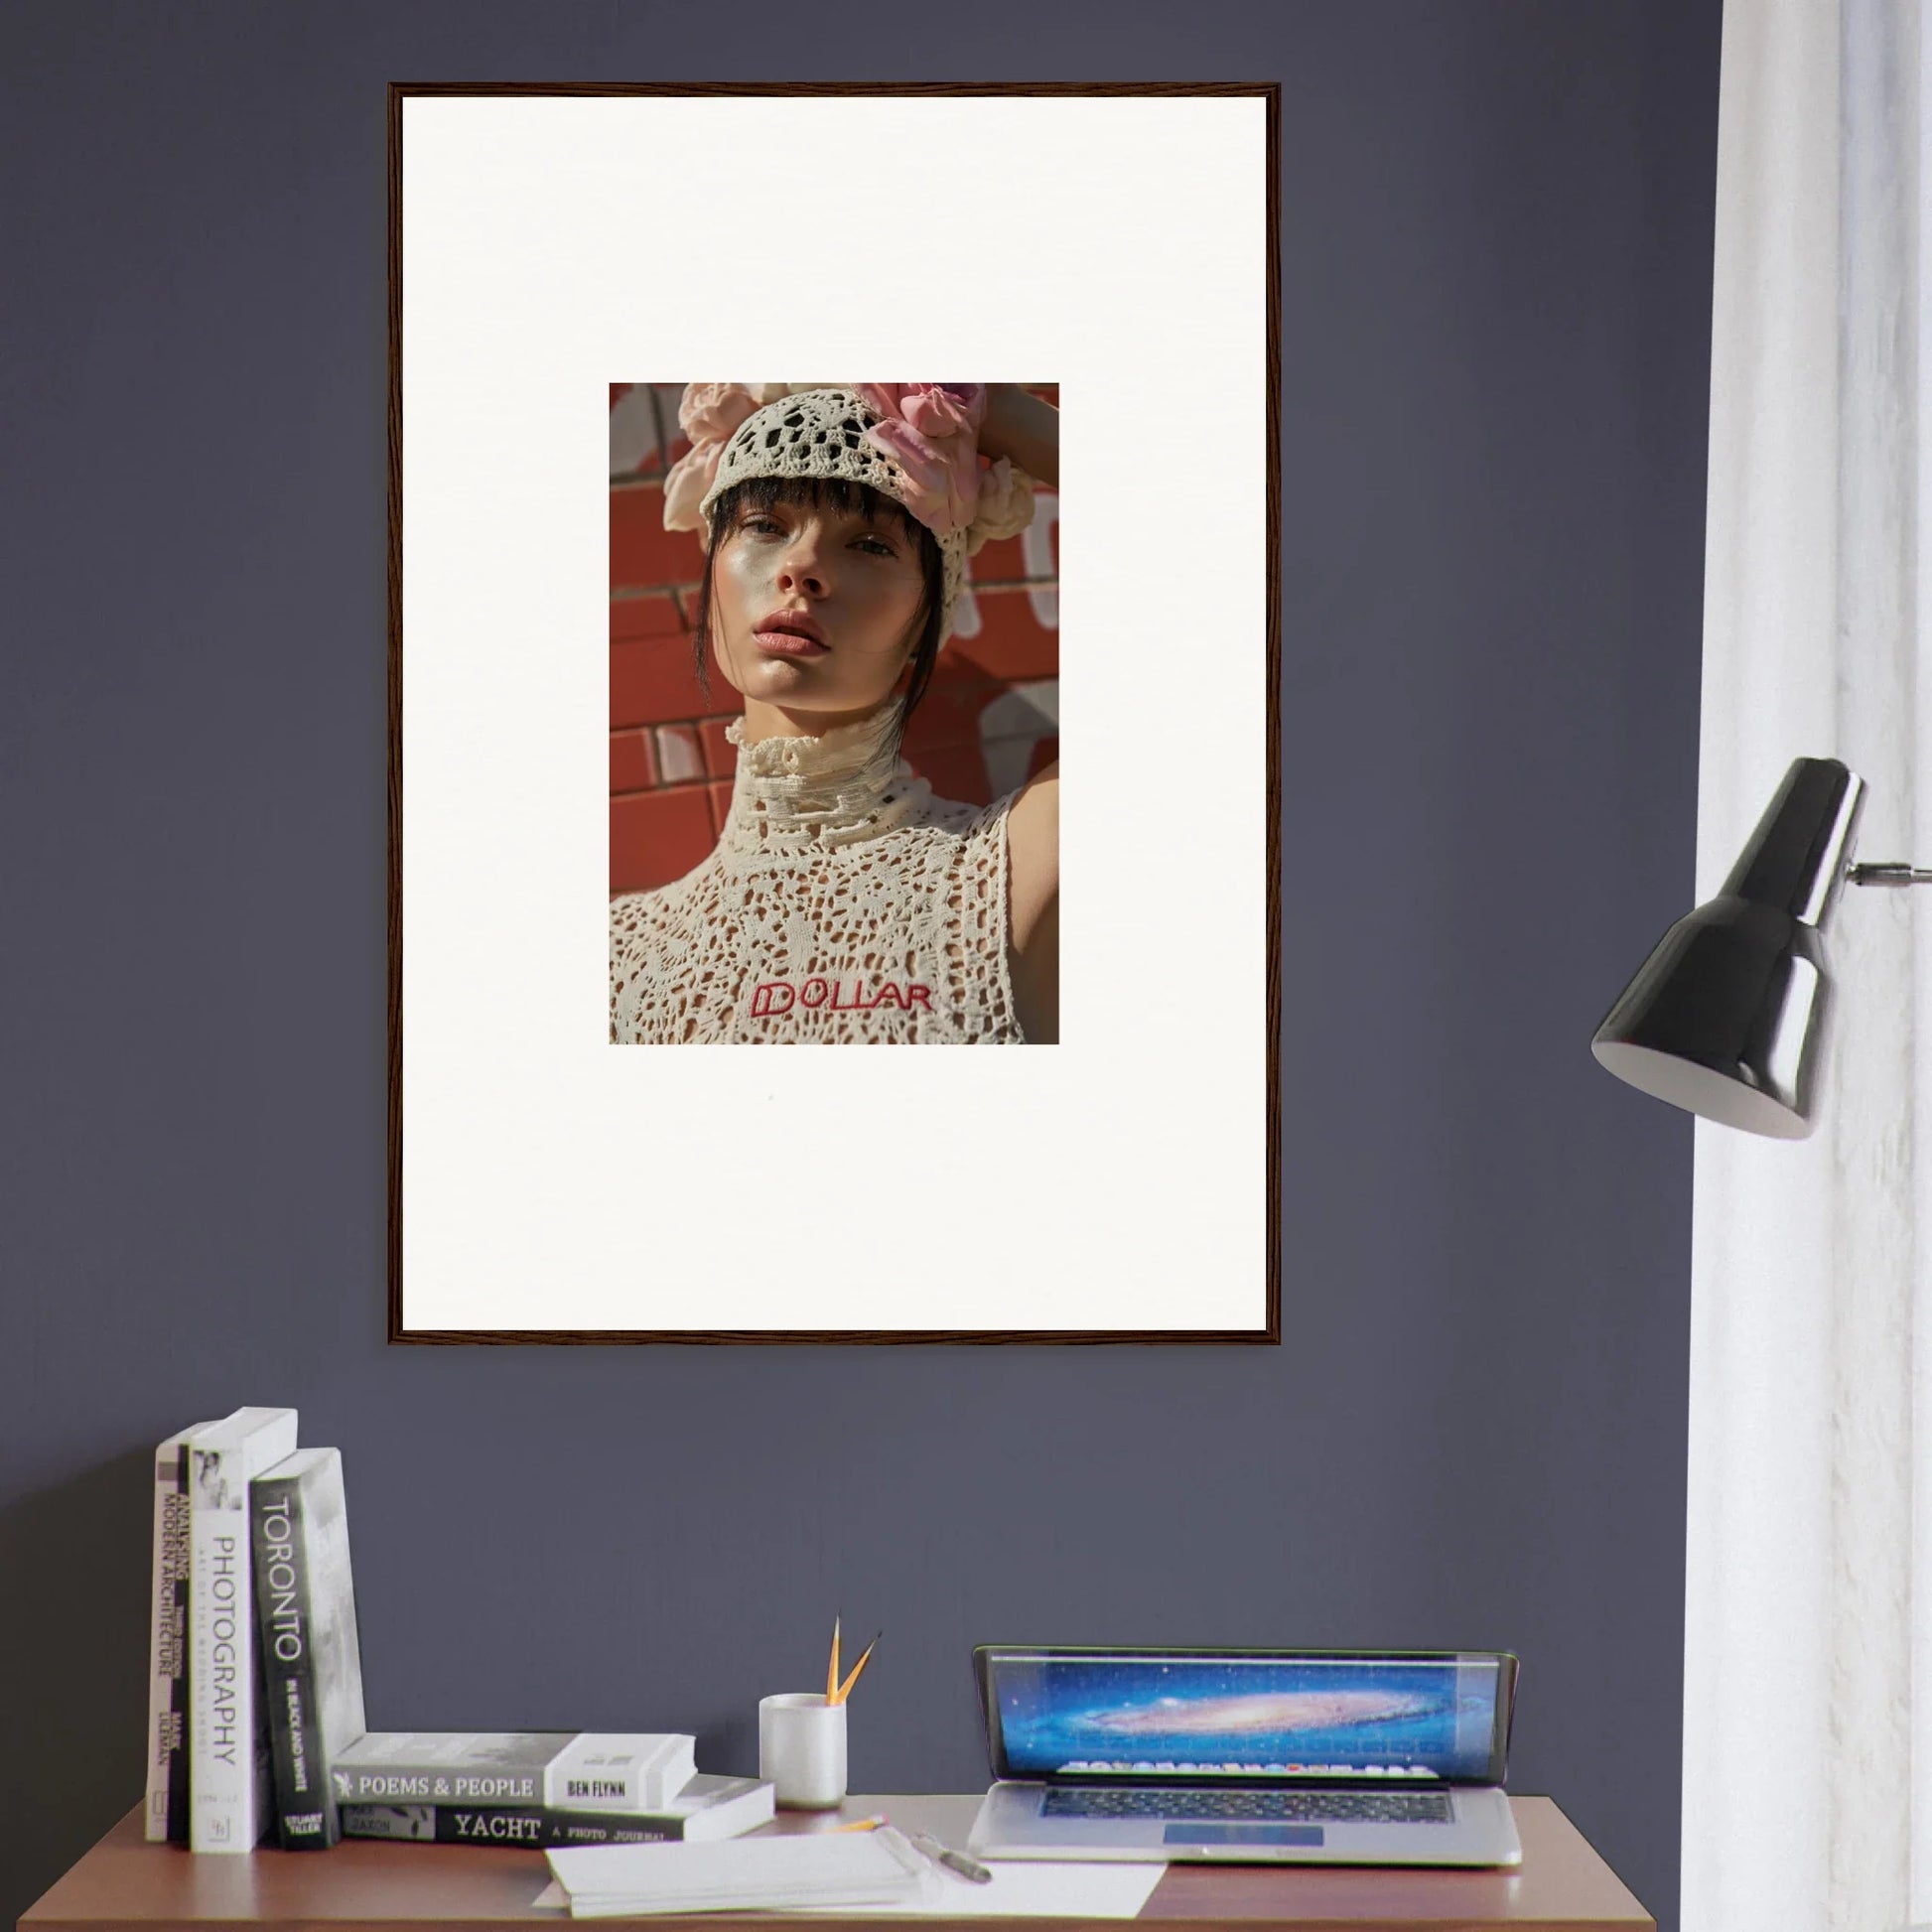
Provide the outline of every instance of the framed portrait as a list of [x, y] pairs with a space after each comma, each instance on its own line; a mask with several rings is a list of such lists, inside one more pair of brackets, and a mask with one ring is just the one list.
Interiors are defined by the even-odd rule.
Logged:
[[[394, 86], [390, 89], [389, 1340], [401, 1343], [1269, 1343], [1279, 1341], [1279, 87], [1230, 83], [827, 85]], [[813, 369], [852, 376], [950, 369], [971, 382], [764, 381]]]

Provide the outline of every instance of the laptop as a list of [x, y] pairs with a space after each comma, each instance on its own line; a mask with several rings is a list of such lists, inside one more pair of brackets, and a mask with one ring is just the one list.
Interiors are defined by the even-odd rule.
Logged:
[[978, 1646], [973, 1657], [995, 1783], [982, 1803], [968, 1845], [989, 1859], [1519, 1866], [1523, 1853], [1502, 1787], [1519, 1660], [1507, 1652], [1356, 1652]]

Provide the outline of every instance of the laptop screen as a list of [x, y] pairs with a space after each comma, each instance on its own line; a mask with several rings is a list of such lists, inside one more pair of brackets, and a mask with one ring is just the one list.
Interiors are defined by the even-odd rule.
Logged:
[[1508, 1653], [1404, 1653], [1139, 1651], [982, 1646], [975, 1656], [995, 1777], [1061, 1780], [1422, 1783], [1502, 1783], [1518, 1660]]

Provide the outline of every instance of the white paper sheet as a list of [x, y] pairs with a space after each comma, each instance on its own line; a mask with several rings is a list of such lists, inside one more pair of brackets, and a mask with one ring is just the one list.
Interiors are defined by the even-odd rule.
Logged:
[[925, 1882], [918, 1903], [825, 1909], [871, 1916], [1008, 1916], [1135, 1919], [1168, 1867], [1163, 1863], [1009, 1861], [988, 1863], [995, 1875], [991, 1883], [979, 1884], [942, 1872]]
[[[832, 1913], [889, 1917], [944, 1916], [1108, 1917], [1135, 1919], [1168, 1867], [1158, 1863], [1092, 1863], [1017, 1861], [992, 1864], [993, 1882], [980, 1885], [942, 1873], [926, 1884], [918, 1902], [864, 1907], [850, 1906], [816, 1908]], [[568, 1911], [568, 1895], [554, 1879], [533, 1901], [534, 1906]]]

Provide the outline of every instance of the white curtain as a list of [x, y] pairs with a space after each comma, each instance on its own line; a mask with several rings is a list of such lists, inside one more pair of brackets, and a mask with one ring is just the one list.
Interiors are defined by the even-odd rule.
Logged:
[[[1932, 1915], [1932, 889], [1846, 888], [1825, 935], [1839, 994], [1821, 1124], [1809, 1142], [1781, 1144], [1696, 1123], [1683, 1828], [1682, 1932], [1887, 1932]], [[1726, 0], [1722, 56], [1697, 897], [1713, 893], [1794, 756], [1837, 756], [1869, 783], [1856, 857], [1932, 862], [1932, 671], [1919, 617], [1932, 617], [1931, 360], [1925, 331], [1932, 124], [1918, 0]]]

